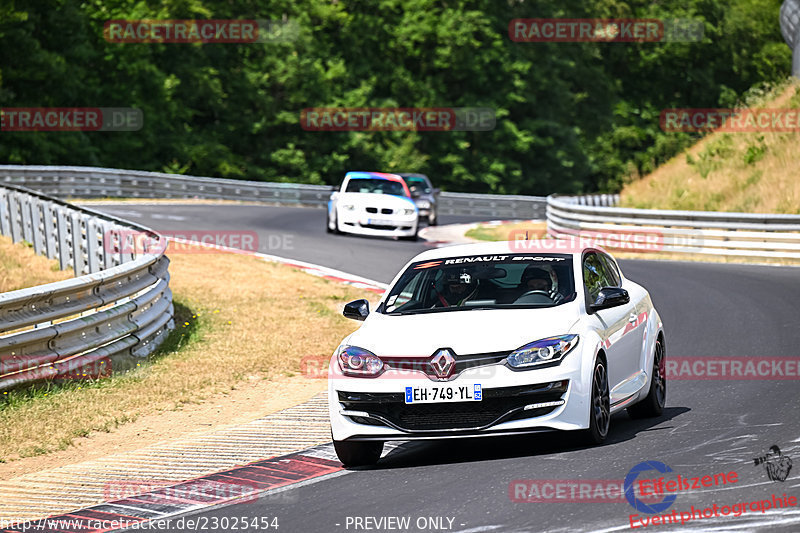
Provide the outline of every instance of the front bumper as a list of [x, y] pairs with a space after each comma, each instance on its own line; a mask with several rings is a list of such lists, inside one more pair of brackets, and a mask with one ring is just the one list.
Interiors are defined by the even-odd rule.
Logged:
[[416, 234], [417, 230], [418, 218], [416, 213], [412, 215], [401, 215], [397, 214], [389, 215], [359, 213], [355, 212], [351, 213], [344, 211], [340, 213], [340, 222], [339, 227], [341, 231], [364, 235], [387, 236], [412, 236]]
[[[393, 377], [392, 371], [386, 372], [378, 378], [349, 378], [338, 374], [329, 381], [329, 409], [333, 435], [335, 440], [412, 440], [416, 439], [479, 436], [550, 430], [574, 430], [588, 427], [589, 398], [587, 388], [582, 382], [579, 367], [555, 367], [516, 372], [501, 364], [467, 370], [455, 379], [445, 382], [432, 382], [426, 377], [405, 375]], [[483, 386], [483, 401], [410, 404], [404, 403], [405, 387], [423, 384], [420, 379], [434, 385], [438, 383], [468, 386], [479, 383]]]

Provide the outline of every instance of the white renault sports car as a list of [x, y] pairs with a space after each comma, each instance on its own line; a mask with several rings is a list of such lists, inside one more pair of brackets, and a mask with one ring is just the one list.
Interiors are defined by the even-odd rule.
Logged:
[[328, 203], [327, 231], [333, 233], [346, 232], [364, 235], [387, 236], [416, 241], [418, 227], [419, 211], [404, 180], [398, 175], [375, 172], [348, 172], [338, 191], [333, 192]]
[[372, 313], [366, 300], [357, 300], [344, 306], [344, 316], [365, 322], [342, 342], [332, 357], [329, 376], [329, 406], [333, 441], [338, 457], [347, 466], [370, 465], [379, 459], [384, 441], [483, 436], [554, 430], [577, 430], [588, 443], [603, 443], [608, 433], [611, 414], [626, 408], [632, 417], [661, 415], [666, 397], [665, 344], [662, 323], [646, 289], [624, 277], [614, 259], [601, 249], [583, 248], [562, 253], [549, 253], [559, 248], [542, 246], [540, 251], [516, 251], [517, 242], [500, 242], [454, 246], [423, 252], [403, 267]]

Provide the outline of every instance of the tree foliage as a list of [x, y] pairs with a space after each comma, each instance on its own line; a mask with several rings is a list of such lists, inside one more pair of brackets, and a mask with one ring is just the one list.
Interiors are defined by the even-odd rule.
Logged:
[[[792, 57], [779, 30], [779, 0], [667, 0], [660, 2], [602, 0], [590, 3], [573, 0], [265, 0], [176, 0], [157, 3], [140, 0], [31, 0], [0, 3], [0, 104], [4, 107], [134, 107], [143, 110], [146, 125], [137, 132], [0, 132], [0, 161], [13, 164], [91, 165], [245, 179], [334, 184], [350, 169], [424, 172], [447, 190], [520, 194], [616, 190], [627, 177], [645, 173], [692, 141], [690, 135], [661, 132], [658, 114], [666, 107], [729, 107], [748, 88], [787, 77]], [[301, 129], [299, 117], [303, 107], [488, 107], [496, 110], [496, 128], [487, 132], [312, 132]], [[700, 43], [516, 43], [507, 36], [511, 18], [689, 18], [702, 21], [705, 35]], [[253, 44], [124, 44], [105, 41], [103, 23], [112, 19], [229, 19], [289, 20], [299, 30], [289, 39]]]

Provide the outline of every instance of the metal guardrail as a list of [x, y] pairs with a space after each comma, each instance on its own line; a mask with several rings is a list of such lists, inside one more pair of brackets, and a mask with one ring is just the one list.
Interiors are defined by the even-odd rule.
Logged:
[[[333, 190], [332, 186], [285, 183], [249, 181], [187, 176], [150, 172], [87, 167], [61, 167], [0, 165], [0, 182], [26, 186], [60, 198], [195, 198], [242, 201], [324, 208]], [[464, 193], [442, 192], [439, 196], [439, 214], [484, 216], [493, 218], [544, 219], [546, 203], [545, 197], [470, 194]]]
[[580, 197], [553, 196], [547, 198], [547, 226], [549, 235], [559, 238], [567, 238], [579, 236], [617, 242], [623, 242], [613, 236], [642, 236], [643, 250], [728, 256], [744, 256], [766, 258], [800, 259], [800, 215], [785, 215], [640, 209], [609, 207], [609, 202], [618, 203], [618, 197], [596, 195]]
[[[168, 332], [174, 328], [172, 296], [169, 286], [168, 259], [163, 253], [165, 246], [162, 238], [147, 228], [85, 208], [80, 208], [26, 188], [0, 183], [0, 233], [11, 237], [14, 242], [27, 241], [40, 254], [59, 260], [62, 269], [73, 267], [77, 278], [0, 294], [0, 390], [49, 379], [65, 379], [86, 374], [106, 374], [115, 362], [130, 363], [125, 359], [146, 357], [165, 339]], [[135, 255], [133, 242], [125, 242], [139, 232], [148, 236], [143, 245], [149, 247]]]

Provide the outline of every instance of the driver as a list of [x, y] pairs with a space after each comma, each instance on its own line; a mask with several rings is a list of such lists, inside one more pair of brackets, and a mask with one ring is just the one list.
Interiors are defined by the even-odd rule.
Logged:
[[444, 277], [444, 287], [442, 291], [436, 291], [436, 301], [433, 307], [441, 307], [460, 306], [477, 292], [478, 285], [478, 281], [475, 276], [469, 273], [465, 268], [460, 271], [450, 270], [445, 272]]
[[533, 265], [528, 265], [524, 271], [521, 278], [520, 288], [524, 294], [534, 291], [539, 291], [545, 293], [556, 303], [563, 298], [561, 294], [556, 291], [556, 276], [550, 268]]

